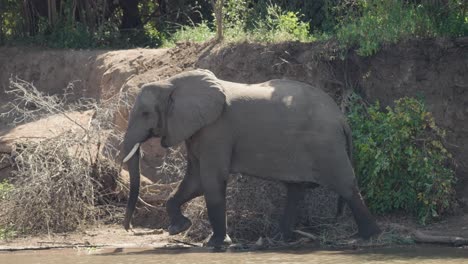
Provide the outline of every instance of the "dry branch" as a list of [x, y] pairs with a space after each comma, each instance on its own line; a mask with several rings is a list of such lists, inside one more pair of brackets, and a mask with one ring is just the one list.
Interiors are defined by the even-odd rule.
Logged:
[[[68, 97], [72, 93], [73, 85], [69, 85], [64, 91], [64, 96], [46, 95], [37, 90], [34, 85], [23, 80], [11, 78], [9, 93], [15, 95], [15, 99], [9, 103], [9, 110], [1, 116], [13, 117], [14, 122], [19, 123], [29, 121], [33, 121], [53, 115], [62, 115], [79, 128], [66, 130], [61, 134], [38, 140], [19, 138], [13, 144], [12, 152], [14, 171], [12, 181], [14, 187], [5, 200], [0, 201], [5, 213], [0, 218], [0, 225], [13, 223], [16, 230], [25, 233], [63, 232], [73, 230], [82, 225], [94, 222], [105, 214], [115, 217], [108, 203], [112, 197], [112, 191], [118, 171], [116, 165], [106, 157], [113, 147], [107, 143], [110, 137], [122, 137], [109, 129], [108, 123], [111, 119], [115, 106], [109, 104], [105, 108], [92, 100], [82, 99], [73, 103], [69, 102]], [[94, 111], [93, 118], [84, 126], [69, 115], [69, 111], [90, 110]]]

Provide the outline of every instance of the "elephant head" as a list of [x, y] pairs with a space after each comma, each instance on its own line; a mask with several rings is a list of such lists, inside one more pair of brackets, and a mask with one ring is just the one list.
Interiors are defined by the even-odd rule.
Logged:
[[144, 142], [151, 137], [160, 137], [162, 146], [166, 148], [180, 143], [191, 136], [203, 127], [215, 121], [222, 113], [226, 100], [224, 90], [214, 74], [206, 70], [194, 70], [179, 74], [167, 80], [150, 83], [143, 85], [140, 92], [136, 98], [135, 103], [129, 117], [128, 126], [123, 143], [124, 160], [127, 164], [130, 176], [130, 190], [124, 222], [124, 227], [128, 231], [138, 197], [140, 182], [139, 159], [140, 144]]

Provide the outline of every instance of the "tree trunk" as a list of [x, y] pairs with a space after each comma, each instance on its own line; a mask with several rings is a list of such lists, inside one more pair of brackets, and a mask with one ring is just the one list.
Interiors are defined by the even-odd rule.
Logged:
[[56, 0], [49, 0], [48, 3], [48, 14], [49, 24], [51, 28], [54, 28], [57, 21], [58, 14], [57, 11], [57, 4]]
[[4, 13], [3, 3], [4, 2], [0, 1], [0, 45], [3, 45], [4, 41], [3, 26], [3, 11]]
[[218, 41], [222, 41], [224, 37], [223, 32], [223, 15], [222, 11], [223, 7], [223, 0], [211, 0], [211, 2], [215, 15], [216, 24], [217, 32], [216, 40]]
[[137, 29], [142, 28], [142, 24], [141, 19], [139, 12], [138, 6], [139, 2], [138, 0], [120, 0], [119, 2], [123, 12], [122, 20], [120, 28], [121, 30], [130, 29]]

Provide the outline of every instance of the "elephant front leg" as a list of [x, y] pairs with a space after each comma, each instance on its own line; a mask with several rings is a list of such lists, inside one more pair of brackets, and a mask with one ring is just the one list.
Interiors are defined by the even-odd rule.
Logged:
[[166, 204], [166, 209], [170, 220], [170, 224], [168, 228], [169, 235], [174, 235], [182, 232], [188, 229], [192, 224], [190, 220], [182, 214], [181, 210], [181, 206], [187, 202], [203, 194], [198, 171], [198, 165], [193, 162], [189, 161], [188, 163], [187, 172], [184, 178], [177, 188], [175, 192], [168, 200]]

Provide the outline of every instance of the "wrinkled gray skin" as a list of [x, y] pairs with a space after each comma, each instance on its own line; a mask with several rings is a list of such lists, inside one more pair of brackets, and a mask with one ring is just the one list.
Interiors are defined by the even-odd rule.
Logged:
[[[286, 208], [280, 226], [284, 236], [289, 238], [296, 218], [296, 205], [303, 196], [305, 188], [323, 185], [338, 193], [350, 207], [358, 226], [358, 234], [365, 239], [381, 232], [362, 199], [357, 186], [349, 154], [352, 147], [350, 129], [336, 103], [323, 91], [300, 82], [288, 80], [274, 80], [257, 84], [242, 84], [219, 80], [208, 70], [195, 70], [179, 74], [167, 80], [147, 84], [143, 86], [132, 109], [124, 142], [124, 155], [128, 154], [136, 143], [141, 143], [152, 137], [161, 137], [161, 146], [170, 147], [185, 141], [187, 152], [188, 167], [184, 178], [165, 206], [170, 219], [169, 234], [176, 234], [188, 229], [192, 222], [181, 213], [181, 206], [193, 198], [204, 195], [213, 232], [207, 245], [216, 247], [231, 241], [226, 233], [226, 181], [231, 172], [284, 182], [288, 191]], [[128, 161], [131, 185], [124, 226], [128, 230], [138, 197], [140, 180], [138, 151]]]

